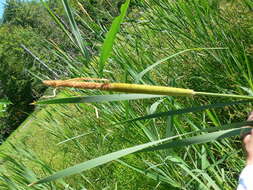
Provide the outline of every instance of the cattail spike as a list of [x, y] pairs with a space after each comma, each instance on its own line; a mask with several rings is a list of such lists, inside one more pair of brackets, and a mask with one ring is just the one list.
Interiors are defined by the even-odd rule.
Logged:
[[158, 86], [144, 85], [137, 84], [117, 83], [106, 83], [86, 82], [80, 82], [73, 80], [54, 80], [50, 81], [43, 81], [44, 84], [49, 86], [56, 87], [69, 87], [87, 89], [94, 89], [110, 91], [122, 92], [131, 93], [153, 94], [163, 95], [180, 96], [192, 96], [196, 93], [192, 90], [188, 89], [177, 88], [171, 87]]
[[131, 93], [152, 94], [160, 95], [175, 96], [188, 96], [190, 97], [195, 95], [196, 96], [203, 96], [224, 97], [236, 98], [245, 99], [252, 99], [253, 101], [253, 96], [249, 96], [232, 94], [221, 94], [217, 93], [201, 92], [197, 92], [193, 90], [189, 89], [178, 88], [162, 86], [158, 86], [144, 85], [138, 84], [116, 83], [111, 83], [107, 82], [107, 81], [103, 83], [91, 82], [80, 82], [79, 78], [75, 79], [65, 80], [53, 80], [43, 81], [44, 84], [49, 86], [56, 87], [71, 87], [73, 88], [92, 89], [120, 92]]

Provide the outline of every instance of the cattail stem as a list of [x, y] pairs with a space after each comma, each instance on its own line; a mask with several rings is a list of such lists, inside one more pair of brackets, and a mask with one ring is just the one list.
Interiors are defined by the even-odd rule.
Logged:
[[116, 83], [111, 83], [107, 82], [103, 83], [91, 82], [82, 82], [81, 83], [79, 79], [73, 79], [69, 80], [55, 80], [43, 81], [44, 84], [49, 86], [56, 87], [69, 87], [87, 89], [93, 89], [109, 91], [121, 92], [130, 93], [154, 94], [158, 95], [177, 96], [187, 96], [191, 97], [195, 95], [196, 96], [208, 96], [223, 97], [227, 97], [245, 99], [251, 99], [253, 100], [252, 96], [239, 95], [231, 94], [221, 94], [217, 93], [201, 92], [195, 92], [194, 90], [188, 89], [170, 87], [160, 86], [142, 85], [138, 84]]
[[223, 94], [217, 93], [201, 92], [195, 92], [195, 95], [204, 96], [223, 97], [237, 98], [244, 99], [252, 99], [253, 101], [253, 96], [240, 95], [232, 94]]

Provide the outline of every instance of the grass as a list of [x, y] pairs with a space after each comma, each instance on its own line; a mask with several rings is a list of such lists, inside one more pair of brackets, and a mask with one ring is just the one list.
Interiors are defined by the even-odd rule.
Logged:
[[[35, 172], [37, 176], [44, 176], [46, 172], [40, 169], [46, 166], [49, 168], [53, 168], [53, 170], [59, 170], [70, 166], [81, 161], [86, 160], [101, 154], [111, 151], [113, 145], [109, 146], [110, 142], [108, 142], [107, 138], [112, 138], [109, 136], [115, 135], [114, 132], [104, 128], [100, 128], [100, 121], [95, 124], [97, 128], [94, 128], [94, 121], [92, 118], [96, 117], [94, 106], [88, 105], [79, 106], [77, 105], [68, 105], [64, 106], [60, 105], [52, 105], [38, 110], [25, 121], [8, 139], [1, 147], [1, 150], [7, 154], [11, 154], [12, 158], [15, 158], [26, 165], [29, 165]], [[137, 179], [137, 173], [133, 172], [129, 169], [123, 167], [116, 163], [98, 169], [100, 172], [89, 172], [81, 177], [75, 176], [65, 182], [68, 183], [75, 189], [79, 189], [82, 183], [88, 189], [92, 189], [113, 188], [114, 186], [131, 188], [138, 187], [140, 183], [144, 183], [142, 189], [146, 186], [153, 187], [156, 183], [146, 180], [144, 176]], [[25, 150], [29, 148], [29, 154], [36, 155], [36, 159], [46, 165], [42, 166], [33, 160], [27, 160], [27, 156], [21, 153], [16, 153], [10, 144]], [[71, 92], [62, 92], [57, 97], [70, 96]], [[106, 132], [108, 137], [101, 138], [102, 132]], [[113, 144], [122, 143], [119, 137]], [[128, 181], [123, 181], [120, 179], [124, 176]], [[6, 168], [10, 171], [9, 164], [6, 164]], [[126, 171], [130, 175], [125, 175]], [[75, 182], [80, 180], [80, 184]], [[7, 159], [3, 155], [3, 159]], [[95, 183], [89, 181], [97, 181]], [[68, 121], [65, 121], [67, 116]], [[129, 158], [130, 160], [135, 158]]]
[[[112, 55], [103, 66], [103, 76], [114, 82], [136, 83], [143, 84], [169, 86], [193, 89], [197, 91], [202, 91], [233, 94], [247, 94], [252, 95], [252, 68], [250, 64], [253, 58], [252, 46], [253, 32], [251, 24], [252, 13], [249, 9], [249, 1], [182, 1], [156, 1], [139, 1], [138, 6], [130, 13], [115, 41]], [[3, 156], [7, 161], [16, 158], [14, 149], [21, 150], [21, 146], [17, 144], [17, 140], [23, 141], [27, 149], [36, 152], [39, 158], [28, 162], [26, 158], [23, 162], [28, 168], [33, 167], [37, 160], [42, 160], [34, 170], [38, 178], [33, 177], [26, 182], [23, 175], [15, 172], [11, 166], [17, 166], [17, 162], [11, 161], [5, 167], [10, 179], [24, 189], [25, 185], [45, 176], [51, 175], [52, 171], [66, 168], [106, 154], [138, 145], [156, 141], [173, 136], [201, 130], [200, 135], [206, 135], [203, 130], [212, 130], [225, 124], [243, 121], [251, 108], [251, 104], [226, 106], [221, 109], [212, 108], [201, 112], [189, 113], [182, 115], [168, 115], [162, 118], [154, 117], [148, 120], [137, 120], [130, 122], [134, 118], [142, 116], [219, 102], [226, 102], [232, 100], [227, 98], [182, 98], [163, 97], [153, 99], [129, 101], [83, 104], [49, 105], [36, 114], [38, 120], [31, 120], [32, 128], [22, 127], [19, 132], [14, 133], [7, 141], [16, 144], [11, 148], [6, 148], [3, 144], [3, 149], [13, 152]], [[211, 189], [235, 189], [239, 173], [244, 165], [243, 152], [241, 148], [241, 142], [237, 136], [212, 142], [157, 151], [143, 152], [134, 154], [85, 172], [80, 175], [75, 175], [56, 182], [30, 187], [52, 189], [69, 184], [75, 189], [80, 189], [84, 187], [88, 189]], [[68, 77], [90, 77], [97, 78], [99, 74], [99, 62], [95, 56], [88, 66], [84, 64], [82, 70], [75, 65], [79, 60], [66, 52], [60, 53], [57, 48], [56, 51], [68, 65]], [[104, 93], [96, 91], [87, 91], [72, 89], [64, 92], [80, 96], [89, 95], [107, 95], [111, 92]], [[80, 39], [80, 32], [72, 33], [64, 29], [72, 43]], [[179, 54], [179, 52], [194, 48], [207, 48], [202, 51], [189, 51]], [[3, 184], [7, 186], [10, 182], [6, 180]], [[184, 139], [175, 142], [183, 143]], [[80, 47], [80, 41], [75, 46]], [[76, 26], [70, 30], [77, 30]], [[172, 56], [174, 59], [165, 59]], [[190, 135], [188, 140], [194, 138]], [[72, 16], [68, 13], [70, 20]]]

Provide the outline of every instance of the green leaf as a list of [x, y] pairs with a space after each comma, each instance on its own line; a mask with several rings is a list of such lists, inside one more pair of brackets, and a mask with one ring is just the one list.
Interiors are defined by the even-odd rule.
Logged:
[[87, 50], [85, 46], [85, 43], [82, 37], [79, 29], [76, 23], [75, 19], [73, 15], [73, 11], [71, 9], [69, 5], [68, 0], [62, 0], [63, 5], [69, 21], [71, 27], [72, 33], [76, 41], [77, 45], [82, 53], [86, 58], [88, 58], [88, 54]]
[[244, 104], [252, 102], [252, 100], [244, 100], [242, 101], [237, 101], [231, 102], [219, 103], [207, 105], [201, 106], [199, 106], [187, 108], [177, 110], [173, 110], [166, 112], [161, 112], [153, 114], [151, 114], [144, 116], [129, 120], [124, 121], [119, 123], [117, 123], [114, 125], [120, 124], [137, 121], [141, 120], [152, 119], [161, 117], [165, 117], [170, 116], [182, 114], [193, 112], [197, 112], [202, 111], [207, 109], [220, 108], [222, 107], [235, 105], [240, 104]]
[[[224, 138], [241, 134], [244, 132], [248, 132], [252, 128], [246, 128], [234, 129], [224, 130], [195, 137], [192, 137], [181, 140], [174, 141], [167, 144], [157, 145], [181, 136], [184, 136], [190, 134], [211, 130], [215, 130], [231, 128], [236, 128], [247, 125], [252, 125], [253, 121], [248, 121], [246, 122], [242, 122], [233, 124], [229, 124], [219, 128], [219, 127], [208, 129], [201, 130], [193, 132], [175, 136], [139, 145], [121, 150], [101, 156], [91, 160], [81, 163], [69, 168], [57, 172], [50, 176], [44, 178], [33, 183], [28, 186], [31, 186], [37, 184], [45, 183], [49, 182], [68, 176], [75, 174], [80, 173], [89, 169], [102, 165], [111, 161], [116, 160], [122, 157], [133, 153], [142, 151], [143, 150], [147, 151], [158, 150], [177, 147], [183, 146], [187, 146], [193, 144], [197, 144], [212, 141], [218, 139]], [[155, 145], [159, 146], [153, 147]]]
[[0, 99], [0, 104], [7, 104], [5, 105], [9, 104], [13, 104], [8, 100], [4, 99]]
[[130, 0], [126, 0], [126, 1], [121, 7], [121, 14], [117, 17], [113, 21], [111, 26], [110, 29], [106, 35], [106, 37], [101, 50], [100, 60], [99, 67], [99, 73], [102, 78], [104, 66], [106, 61], [110, 56], [112, 49], [114, 41], [116, 38], [116, 36], [120, 29], [120, 26], [123, 21], [128, 9], [130, 2]]
[[33, 104], [57, 104], [82, 103], [102, 102], [120, 101], [127, 100], [148, 99], [151, 98], [154, 98], [165, 97], [161, 95], [137, 94], [115, 94], [113, 95], [101, 95], [95, 96], [77, 97], [64, 98], [52, 99], [41, 100]]
[[74, 45], [76, 45], [74, 40], [71, 35], [70, 32], [69, 32], [67, 27], [61, 20], [49, 7], [45, 0], [41, 0], [41, 1], [43, 5], [51, 16], [56, 23], [59, 27], [68, 37], [70, 39]]
[[[199, 130], [203, 132], [206, 131], [214, 131], [216, 132], [213, 132], [202, 135], [191, 137], [180, 140], [178, 140], [153, 147], [148, 148], [143, 151], [152, 151], [161, 150], [165, 149], [182, 147], [191, 145], [196, 144], [204, 143], [213, 141], [226, 138], [243, 134], [248, 133], [248, 132], [253, 129], [250, 127], [246, 128], [238, 128], [248, 125], [253, 125], [253, 121], [248, 121], [246, 122], [234, 123], [222, 126], [223, 127], [218, 127], [201, 130]], [[223, 129], [229, 129], [227, 130], [222, 130]], [[221, 131], [218, 131], [216, 130], [220, 130]]]
[[139, 81], [140, 81], [145, 74], [150, 71], [154, 68], [162, 63], [163, 63], [168, 60], [173, 58], [181, 54], [191, 51], [199, 51], [206, 50], [215, 49], [213, 50], [218, 49], [218, 50], [223, 49], [228, 49], [226, 48], [193, 48], [191, 49], [186, 49], [174, 54], [164, 58], [151, 65], [144, 70], [140, 73], [137, 75], [136, 80]]

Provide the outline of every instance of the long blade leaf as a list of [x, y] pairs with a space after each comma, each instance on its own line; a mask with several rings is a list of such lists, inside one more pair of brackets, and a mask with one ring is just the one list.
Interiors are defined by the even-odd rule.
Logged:
[[141, 120], [152, 119], [162, 117], [177, 115], [182, 114], [194, 112], [197, 112], [202, 111], [207, 109], [220, 108], [222, 107], [235, 105], [240, 104], [244, 104], [252, 102], [251, 100], [244, 100], [242, 101], [235, 101], [231, 102], [219, 103], [207, 105], [193, 107], [176, 110], [166, 111], [168, 112], [162, 112], [146, 115], [147, 116], [138, 117], [134, 119], [128, 120], [118, 123], [117, 123], [114, 125], [121, 124], [131, 122], [133, 122]]
[[[204, 143], [213, 141], [230, 137], [239, 135], [243, 133], [249, 132], [252, 129], [250, 128], [239, 128], [235, 129], [232, 129], [219, 131], [198, 136], [194, 137], [186, 138], [187, 139], [178, 140], [168, 143], [156, 146], [157, 147], [151, 147], [144, 150], [146, 151], [152, 151], [161, 150], [165, 149], [182, 147], [191, 145], [196, 144]], [[240, 127], [243, 125], [240, 125], [236, 127]]]
[[74, 40], [68, 30], [66, 26], [56, 15], [50, 8], [46, 2], [45, 0], [41, 0], [42, 3], [48, 12], [56, 23], [61, 29], [68, 37], [72, 42], [75, 46], [76, 45]]
[[62, 0], [63, 5], [66, 13], [69, 20], [70, 25], [71, 27], [72, 33], [76, 40], [77, 45], [81, 51], [84, 57], [88, 58], [88, 53], [85, 46], [85, 43], [82, 37], [79, 29], [76, 23], [75, 19], [73, 15], [73, 11], [71, 9], [67, 0]]
[[228, 48], [193, 48], [191, 49], [186, 49], [181, 51], [169, 56], [164, 58], [149, 66], [147, 68], [137, 75], [136, 80], [139, 81], [140, 81], [145, 74], [150, 71], [154, 68], [162, 63], [163, 63], [168, 60], [173, 58], [181, 54], [191, 51], [195, 51], [208, 50], [212, 49], [216, 50], [218, 49], [218, 50], [222, 49], [226, 49]]
[[109, 58], [111, 53], [114, 41], [116, 38], [116, 36], [120, 29], [120, 26], [123, 21], [128, 9], [130, 2], [130, 0], [126, 0], [126, 1], [121, 7], [121, 14], [117, 17], [113, 21], [111, 26], [110, 29], [106, 35], [106, 37], [101, 50], [101, 54], [100, 58], [99, 69], [100, 74], [102, 77], [102, 74], [106, 60]]
[[133, 100], [143, 99], [156, 98], [163, 97], [165, 96], [158, 95], [140, 94], [115, 94], [113, 95], [103, 95], [93, 96], [79, 97], [61, 98], [55, 99], [41, 100], [37, 102], [33, 103], [34, 104], [67, 104], [72, 103], [70, 104], [77, 103], [84, 103], [103, 102], [109, 102], [116, 101]]

